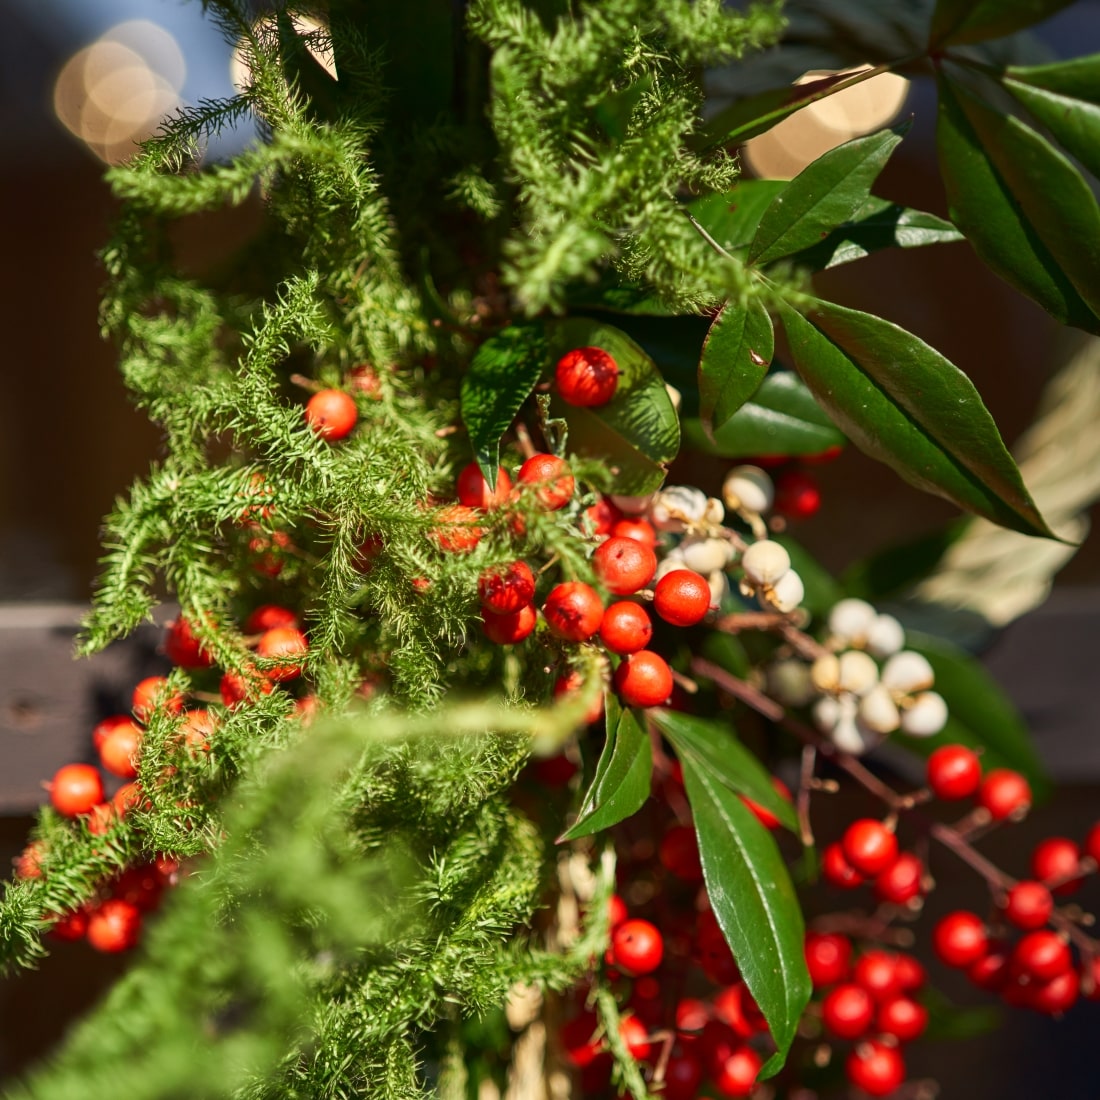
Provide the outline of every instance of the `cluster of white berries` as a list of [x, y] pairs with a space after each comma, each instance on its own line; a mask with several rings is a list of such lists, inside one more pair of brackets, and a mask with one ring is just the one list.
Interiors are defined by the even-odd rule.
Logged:
[[835, 604], [828, 618], [827, 652], [810, 663], [791, 657], [771, 665], [768, 675], [770, 689], [779, 701], [792, 706], [812, 706], [813, 721], [843, 751], [861, 754], [898, 729], [912, 736], [932, 736], [944, 727], [948, 714], [945, 701], [933, 688], [934, 673], [925, 656], [905, 648], [904, 628], [893, 616], [882, 614], [862, 599], [845, 599]]

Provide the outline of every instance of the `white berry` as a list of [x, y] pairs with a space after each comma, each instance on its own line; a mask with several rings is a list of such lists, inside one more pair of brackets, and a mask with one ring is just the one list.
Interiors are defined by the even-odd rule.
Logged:
[[933, 670], [925, 657], [913, 651], [902, 651], [889, 658], [882, 670], [881, 680], [884, 685], [893, 692], [904, 694], [921, 691], [931, 687], [934, 682]]
[[878, 614], [872, 605], [861, 599], [849, 598], [840, 601], [831, 609], [828, 619], [828, 631], [842, 645], [862, 644], [875, 621]]
[[650, 520], [657, 529], [670, 532], [683, 532], [686, 527], [698, 524], [705, 516], [708, 497], [698, 489], [686, 486], [670, 486], [656, 494], [650, 506]]
[[769, 601], [780, 613], [790, 613], [800, 606], [805, 594], [804, 586], [800, 577], [793, 569], [789, 569], [772, 585], [768, 594]]
[[859, 696], [866, 694], [879, 682], [879, 671], [875, 661], [867, 654], [859, 650], [850, 650], [840, 654], [838, 662], [838, 681], [840, 690]]
[[680, 559], [686, 567], [703, 575], [722, 569], [730, 562], [733, 556], [733, 548], [727, 540], [719, 538], [709, 538], [698, 536], [693, 536], [683, 539], [678, 548]]
[[917, 737], [931, 736], [941, 731], [946, 723], [948, 716], [948, 709], [945, 701], [937, 692], [925, 691], [916, 696], [911, 705], [903, 711], [901, 718], [901, 727], [904, 732]]
[[904, 629], [897, 619], [887, 614], [878, 614], [866, 635], [866, 649], [875, 656], [881, 658], [889, 657], [901, 650], [905, 643]]
[[749, 582], [755, 585], [773, 585], [790, 570], [791, 564], [789, 555], [785, 548], [775, 541], [765, 539], [755, 542], [742, 553], [741, 565]]
[[811, 669], [811, 679], [813, 684], [819, 691], [832, 694], [838, 692], [840, 676], [839, 660], [835, 654], [828, 653], [818, 657], [814, 662]]
[[774, 486], [770, 477], [763, 469], [749, 465], [742, 465], [729, 470], [723, 483], [722, 494], [726, 504], [732, 511], [744, 511], [748, 513], [759, 514], [766, 512], [771, 508], [774, 498]]
[[775, 699], [786, 706], [800, 707], [808, 704], [816, 695], [815, 686], [811, 678], [810, 667], [802, 661], [791, 658], [774, 662], [768, 669], [767, 676], [769, 691]]
[[861, 724], [873, 732], [883, 735], [890, 733], [898, 728], [900, 719], [899, 711], [888, 690], [879, 683], [869, 691], [860, 701], [858, 711], [858, 718]]

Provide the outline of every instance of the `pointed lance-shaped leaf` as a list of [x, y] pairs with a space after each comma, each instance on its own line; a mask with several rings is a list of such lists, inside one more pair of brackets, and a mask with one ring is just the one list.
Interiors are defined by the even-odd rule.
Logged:
[[756, 391], [766, 374], [774, 352], [774, 334], [772, 322], [766, 308], [757, 300], [750, 300], [743, 308], [733, 302], [727, 302], [715, 318], [702, 348], [698, 371], [698, 383], [700, 394], [700, 415], [704, 428], [709, 431], [726, 423]]
[[965, 374], [934, 349], [909, 332], [878, 317], [817, 300], [806, 317], [786, 308], [781, 315], [797, 368], [816, 397], [853, 442], [871, 456], [893, 467], [905, 480], [1002, 525], [1027, 534], [1054, 537], [1036, 507], [981, 398]]
[[937, 137], [940, 168], [953, 221], [962, 230], [984, 263], [996, 274], [1037, 303], [1059, 321], [1093, 332], [1100, 332], [1100, 322], [1078, 292], [987, 153], [956, 94], [957, 85], [940, 75], [938, 79], [940, 98]]
[[932, 16], [928, 48], [931, 52], [946, 46], [977, 42], [1006, 36], [1042, 21], [1069, 5], [1074, 0], [938, 0]]
[[899, 126], [849, 141], [822, 155], [794, 178], [763, 213], [748, 252], [747, 262], [762, 264], [800, 251], [820, 242], [824, 236], [851, 218], [868, 198], [871, 187], [910, 125], [907, 121]]
[[755, 234], [763, 213], [773, 201], [789, 185], [787, 180], [741, 179], [730, 192], [703, 196], [689, 203], [687, 209], [717, 243], [732, 254], [747, 249]]

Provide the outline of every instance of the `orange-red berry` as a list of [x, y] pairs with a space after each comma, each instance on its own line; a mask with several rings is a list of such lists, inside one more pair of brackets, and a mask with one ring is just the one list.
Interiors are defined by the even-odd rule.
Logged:
[[442, 551], [449, 553], [465, 553], [475, 549], [484, 532], [479, 525], [479, 515], [474, 509], [462, 504], [454, 504], [442, 508], [437, 514], [435, 527], [429, 532], [429, 536]]
[[568, 641], [581, 642], [588, 640], [599, 630], [604, 612], [602, 601], [593, 588], [582, 582], [573, 581], [560, 583], [551, 590], [543, 606], [543, 614], [552, 632], [558, 637]]
[[619, 369], [613, 357], [599, 347], [582, 347], [570, 351], [559, 360], [555, 369], [555, 382], [562, 399], [569, 404], [582, 407], [597, 407], [608, 403], [615, 394], [618, 383]]
[[614, 686], [624, 704], [628, 706], [647, 707], [657, 706], [667, 701], [673, 687], [673, 677], [667, 662], [657, 654], [648, 650], [641, 650], [624, 658], [616, 670], [613, 679]]
[[483, 610], [496, 614], [511, 614], [532, 603], [535, 593], [535, 577], [529, 566], [524, 561], [516, 561], [507, 565], [490, 567], [483, 571], [478, 580], [478, 594]]
[[263, 676], [277, 682], [290, 680], [300, 676], [302, 669], [294, 660], [304, 656], [308, 650], [308, 643], [304, 634], [299, 630], [288, 627], [275, 627], [264, 632], [257, 643], [256, 652], [259, 657], [280, 662], [275, 667], [264, 670]]
[[73, 817], [90, 812], [93, 807], [103, 801], [104, 795], [103, 784], [99, 771], [91, 765], [79, 763], [64, 765], [56, 772], [49, 787], [51, 803], [62, 816]]
[[654, 592], [654, 609], [661, 618], [675, 626], [688, 627], [701, 621], [708, 611], [711, 601], [711, 592], [707, 580], [693, 570], [677, 569], [665, 574], [657, 583]]
[[653, 550], [634, 539], [612, 536], [597, 548], [593, 556], [593, 566], [597, 576], [607, 589], [616, 595], [628, 595], [636, 592], [647, 585], [656, 572], [657, 560]]
[[609, 606], [604, 613], [599, 632], [600, 638], [607, 649], [614, 653], [622, 655], [633, 653], [646, 648], [652, 636], [653, 628], [647, 612], [639, 605], [630, 601], [619, 601]]
[[540, 453], [533, 456], [523, 463], [517, 475], [518, 481], [524, 485], [534, 487], [536, 498], [545, 509], [553, 511], [564, 507], [574, 495], [575, 482], [568, 464], [562, 459], [553, 455]]
[[357, 408], [354, 399], [344, 391], [336, 389], [323, 389], [313, 394], [305, 406], [304, 416], [311, 429], [321, 438], [329, 442], [340, 440], [349, 435], [354, 428], [358, 418]]
[[498, 468], [495, 488], [491, 488], [483, 475], [477, 462], [470, 462], [459, 474], [456, 481], [456, 494], [462, 505], [487, 511], [500, 506], [507, 500], [512, 488], [512, 480], [503, 468]]
[[516, 644], [530, 635], [535, 628], [537, 621], [537, 613], [533, 605], [528, 604], [511, 613], [499, 614], [483, 610], [482, 619], [483, 629], [486, 636], [493, 644], [504, 645]]

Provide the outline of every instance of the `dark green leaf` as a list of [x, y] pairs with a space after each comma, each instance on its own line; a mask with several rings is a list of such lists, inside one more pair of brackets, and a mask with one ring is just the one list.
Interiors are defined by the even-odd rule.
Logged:
[[900, 545], [888, 547], [852, 565], [841, 577], [841, 585], [845, 595], [861, 598], [873, 603], [898, 594], [928, 576], [947, 550], [960, 536], [966, 528], [968, 520], [958, 520], [942, 528]]
[[621, 708], [610, 693], [607, 697], [607, 738], [592, 781], [583, 798], [576, 821], [558, 840], [563, 841], [589, 835], [610, 827], [631, 816], [643, 805], [650, 793], [652, 766], [651, 745], [647, 734], [630, 710]]
[[927, 985], [921, 992], [921, 1001], [928, 1010], [929, 1015], [927, 1028], [921, 1038], [928, 1040], [960, 1040], [977, 1037], [998, 1029], [1004, 1025], [1004, 1014], [996, 1006], [963, 1007], [954, 1005], [941, 993], [933, 987]]
[[848, 222], [834, 230], [823, 240], [792, 257], [792, 262], [816, 270], [822, 270], [860, 259], [874, 252], [889, 248], [910, 248], [962, 240], [963, 236], [951, 223], [929, 213], [905, 207], [871, 196]]
[[718, 244], [731, 253], [736, 253], [747, 248], [757, 230], [761, 216], [771, 204], [787, 187], [787, 181], [742, 179], [733, 190], [724, 194], [712, 194], [695, 200], [688, 205], [687, 209]]
[[965, 234], [983, 262], [1001, 278], [1032, 299], [1058, 320], [1093, 332], [1100, 331], [1099, 323], [1017, 202], [1008, 185], [990, 159], [953, 90], [955, 85], [939, 77], [940, 102], [937, 135], [939, 161], [952, 219]]
[[578, 454], [605, 459], [613, 473], [613, 492], [637, 496], [654, 491], [663, 482], [666, 466], [677, 454], [680, 442], [679, 421], [662, 378], [645, 352], [620, 329], [590, 318], [575, 317], [547, 326], [551, 363], [576, 347], [593, 346], [606, 350], [615, 359], [620, 371], [616, 394], [608, 404], [593, 409], [569, 405], [555, 395], [551, 406], [555, 416], [563, 418], [569, 426], [569, 448]]
[[1100, 104], [1087, 103], [1006, 78], [1003, 82], [1006, 88], [1053, 134], [1056, 139], [1094, 175], [1100, 175]]
[[908, 121], [901, 126], [877, 132], [845, 143], [824, 154], [799, 173], [773, 201], [762, 216], [748, 252], [748, 262], [762, 264], [816, 245], [838, 226], [850, 219], [869, 197], [870, 189], [909, 125]]
[[781, 1068], [812, 990], [804, 956], [804, 925], [798, 899], [774, 838], [734, 792], [722, 783], [690, 753], [681, 757], [687, 794], [693, 812], [705, 882], [713, 910], [749, 990], [766, 1018], [777, 1049], [760, 1074], [767, 1078]]
[[[952, 89], [993, 166], [1025, 218], [1093, 314], [1100, 314], [1100, 210], [1088, 184], [1069, 160], [1033, 129], [1017, 118], [990, 107], [957, 84]], [[1093, 318], [1094, 332], [1100, 322]]]
[[601, 282], [573, 287], [568, 291], [567, 300], [571, 310], [594, 310], [633, 315], [668, 317], [673, 315], [671, 310], [657, 299], [650, 290], [634, 285], [623, 285], [609, 277]]
[[893, 467], [905, 480], [1004, 526], [1029, 534], [1053, 537], [1031, 499], [993, 421], [969, 379], [939, 353], [913, 335], [883, 319], [818, 300], [808, 320], [789, 309], [781, 314], [797, 367], [815, 396], [856, 444], [869, 455]]
[[774, 349], [774, 333], [771, 319], [765, 307], [758, 301], [752, 299], [744, 310], [728, 302], [715, 318], [703, 346], [699, 366], [700, 415], [705, 429], [719, 428], [729, 420], [758, 389], [770, 365]]
[[835, 446], [841, 446], [847, 441], [795, 372], [788, 370], [777, 370], [767, 375], [750, 400], [709, 439], [699, 420], [684, 420], [685, 443], [695, 449], [724, 457], [816, 454]]
[[621, 142], [626, 135], [632, 113], [637, 104], [652, 86], [653, 80], [652, 75], [646, 75], [625, 88], [607, 95], [596, 106], [593, 113], [597, 121], [615, 142]]
[[657, 710], [652, 713], [658, 727], [674, 748], [680, 760], [690, 755], [698, 765], [733, 792], [744, 795], [768, 810], [788, 828], [795, 832], [799, 828], [793, 806], [776, 792], [769, 774], [755, 755], [746, 748], [725, 725], [675, 711]]
[[792, 567], [803, 581], [805, 593], [800, 605], [808, 610], [813, 616], [824, 616], [843, 597], [844, 593], [830, 572], [823, 567], [801, 544], [785, 534], [773, 534], [769, 537], [784, 546], [790, 556]]
[[917, 739], [902, 737], [902, 742], [911, 747], [917, 742], [922, 753], [953, 739], [988, 750], [983, 761], [983, 769], [998, 766], [1012, 767], [1026, 775], [1037, 798], [1047, 797], [1050, 786], [1026, 725], [1011, 701], [980, 663], [965, 651], [943, 639], [907, 629], [906, 647], [923, 654], [931, 664], [935, 677], [934, 689], [947, 701], [950, 718], [948, 727], [935, 738]]
[[945, 46], [976, 42], [1005, 36], [1042, 21], [1070, 4], [1074, 0], [937, 0], [931, 22], [929, 50], [938, 50]]
[[496, 484], [500, 439], [531, 392], [547, 364], [547, 341], [541, 324], [511, 325], [484, 342], [476, 353], [461, 387], [461, 414], [482, 472], [489, 484]]

